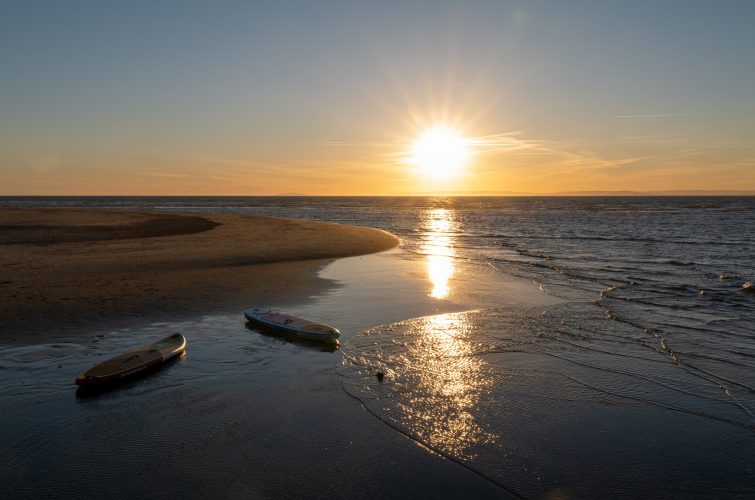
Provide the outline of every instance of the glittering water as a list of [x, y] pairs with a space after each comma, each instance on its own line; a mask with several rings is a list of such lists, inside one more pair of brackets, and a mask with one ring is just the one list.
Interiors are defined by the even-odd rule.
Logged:
[[487, 283], [479, 310], [417, 318], [381, 325], [344, 340], [341, 374], [345, 391], [358, 398], [375, 417], [435, 451], [453, 459], [514, 492], [529, 497], [562, 495], [581, 498], [696, 497], [753, 498], [755, 492], [755, 297], [744, 284], [755, 279], [755, 198], [270, 198], [3, 198], [0, 202], [18, 206], [61, 206], [210, 211], [297, 217], [372, 226], [400, 235], [403, 249], [423, 262], [429, 300], [453, 301], [459, 292], [456, 282], [463, 264], [507, 280], [512, 276], [535, 283], [541, 294], [552, 296], [555, 304], [532, 308], [516, 307]]
[[381, 420], [436, 451], [470, 467], [508, 489], [527, 497], [558, 495], [579, 498], [731, 497], [746, 498], [753, 493], [754, 442], [751, 393], [722, 385], [710, 375], [672, 359], [652, 334], [643, 334], [630, 325], [606, 319], [592, 304], [566, 304], [526, 310], [501, 308], [424, 317], [370, 329], [345, 346], [344, 387]]

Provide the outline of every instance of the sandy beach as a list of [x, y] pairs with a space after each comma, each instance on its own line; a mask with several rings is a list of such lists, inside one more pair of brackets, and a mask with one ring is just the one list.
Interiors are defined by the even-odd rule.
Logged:
[[361, 227], [279, 218], [214, 214], [127, 213], [111, 211], [36, 209], [0, 209], [0, 282], [4, 297], [0, 309], [0, 339], [5, 343], [64, 339], [76, 336], [83, 324], [91, 328], [93, 322], [106, 321], [110, 324], [126, 324], [142, 317], [175, 319], [187, 314], [202, 314], [220, 309], [242, 309], [252, 304], [286, 303], [312, 295], [328, 283], [317, 279], [316, 272], [328, 259], [378, 252], [396, 246], [399, 239], [382, 231]]

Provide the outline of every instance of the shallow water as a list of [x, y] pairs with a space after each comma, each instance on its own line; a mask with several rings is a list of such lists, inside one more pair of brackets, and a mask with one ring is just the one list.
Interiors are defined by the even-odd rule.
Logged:
[[[246, 324], [241, 310], [236, 314], [207, 315], [195, 321], [147, 324], [129, 329], [92, 328], [87, 342], [20, 346], [0, 348], [0, 494], [1, 498], [154, 496], [154, 484], [166, 484], [165, 498], [292, 497], [308, 496], [351, 497], [369, 491], [379, 496], [406, 495], [430, 498], [447, 494], [497, 498], [503, 491], [479, 476], [433, 456], [370, 416], [359, 402], [342, 390], [342, 377], [337, 371], [343, 355], [324, 346], [263, 333]], [[286, 311], [339, 326], [344, 344], [364, 329], [393, 319], [467, 308], [463, 303], [436, 300], [426, 295], [427, 283], [420, 258], [396, 252], [337, 260], [320, 274], [341, 284], [313, 298]], [[187, 336], [187, 355], [156, 372], [100, 394], [77, 393], [74, 376], [95, 363], [136, 346], [151, 342], [176, 330]]]
[[[655, 347], [655, 339], [638, 337], [628, 325], [608, 321], [589, 304], [567, 304], [525, 310], [500, 308], [423, 317], [370, 329], [351, 341], [344, 350], [344, 387], [361, 400], [377, 417], [436, 451], [465, 464], [528, 499], [560, 494], [575, 498], [747, 497], [753, 493], [755, 461], [750, 395], [735, 395], [704, 374], [675, 361], [663, 350]], [[384, 374], [382, 382], [375, 376], [378, 371]]]
[[[250, 376], [271, 395], [292, 370], [315, 375], [326, 385], [342, 387], [386, 425], [516, 493], [528, 497], [563, 495], [578, 498], [753, 498], [755, 486], [755, 295], [743, 290], [743, 283], [754, 278], [755, 198], [59, 198], [53, 199], [5, 198], [3, 204], [211, 211], [299, 217], [365, 225], [390, 231], [402, 237], [402, 251], [338, 261], [320, 274], [343, 284], [290, 311], [335, 324], [344, 331], [342, 352], [325, 353], [261, 336], [251, 342], [236, 318], [218, 317], [200, 325], [163, 325], [188, 329], [195, 337], [188, 357], [156, 382], [139, 383], [89, 404], [104, 405], [155, 389], [173, 395], [194, 386], [224, 388]], [[55, 380], [56, 364], [85, 368], [93, 346], [58, 345], [3, 352], [4, 401], [30, 406], [4, 421], [15, 425], [33, 414], [41, 418], [56, 405], [48, 402], [70, 388]], [[38, 457], [40, 442], [18, 437], [10, 451]], [[147, 338], [150, 331], [106, 334], [108, 348], [116, 352], [121, 338]], [[20, 372], [46, 381], [38, 387], [14, 386]], [[201, 408], [203, 403], [190, 398], [180, 403]]]

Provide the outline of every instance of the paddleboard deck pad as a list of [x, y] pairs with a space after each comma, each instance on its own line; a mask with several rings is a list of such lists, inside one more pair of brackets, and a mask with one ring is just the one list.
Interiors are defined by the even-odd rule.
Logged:
[[265, 309], [253, 308], [245, 310], [245, 317], [251, 322], [283, 332], [288, 333], [302, 339], [321, 342], [338, 345], [340, 334], [339, 330], [331, 326]]
[[78, 385], [84, 387], [96, 387], [116, 383], [156, 367], [167, 361], [180, 355], [185, 351], [186, 343], [185, 337], [178, 332], [151, 344], [126, 352], [95, 365], [80, 374], [74, 382]]

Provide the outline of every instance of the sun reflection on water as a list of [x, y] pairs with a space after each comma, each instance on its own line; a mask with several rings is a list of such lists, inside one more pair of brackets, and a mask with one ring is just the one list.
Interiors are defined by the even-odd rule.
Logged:
[[[496, 443], [498, 439], [481, 422], [478, 415], [494, 381], [484, 357], [478, 355], [481, 346], [476, 340], [479, 333], [477, 324], [469, 321], [467, 312], [421, 317], [372, 329], [351, 340], [344, 353], [345, 364], [357, 367], [365, 378], [345, 384], [366, 406], [422, 443], [437, 451], [458, 458], [473, 459], [484, 445]], [[441, 300], [453, 294], [453, 277], [456, 272], [456, 238], [459, 228], [456, 212], [452, 209], [438, 208], [424, 211], [420, 216], [421, 243], [418, 251], [425, 258], [430, 296]]]
[[433, 209], [423, 213], [423, 228], [426, 232], [420, 251], [427, 256], [427, 265], [428, 277], [432, 285], [431, 297], [440, 299], [447, 298], [451, 293], [449, 282], [455, 272], [454, 263], [455, 252], [453, 244], [455, 239], [450, 235], [458, 229], [453, 210], [443, 209]]
[[[438, 451], [461, 458], [470, 459], [476, 455], [476, 446], [497, 441], [494, 436], [483, 428], [476, 415], [484, 396], [493, 383], [485, 360], [475, 354], [474, 327], [468, 322], [463, 312], [418, 318], [409, 322], [391, 325], [366, 332], [360, 339], [367, 343], [361, 347], [361, 356], [357, 365], [368, 366], [380, 360], [379, 365], [387, 374], [386, 381], [362, 387], [371, 397], [382, 393], [375, 402], [381, 401], [381, 411], [386, 411], [385, 401], [393, 401], [395, 406], [389, 418], [421, 442]], [[375, 342], [376, 338], [388, 334], [392, 342]]]
[[491, 382], [484, 372], [484, 361], [475, 355], [470, 328], [463, 315], [446, 314], [424, 318], [410, 325], [405, 334], [414, 340], [406, 345], [403, 357], [405, 371], [400, 374], [413, 389], [410, 396], [400, 404], [403, 423], [433, 448], [460, 456], [469, 456], [469, 449], [493, 438], [480, 427], [473, 413], [479, 403], [482, 392]]

